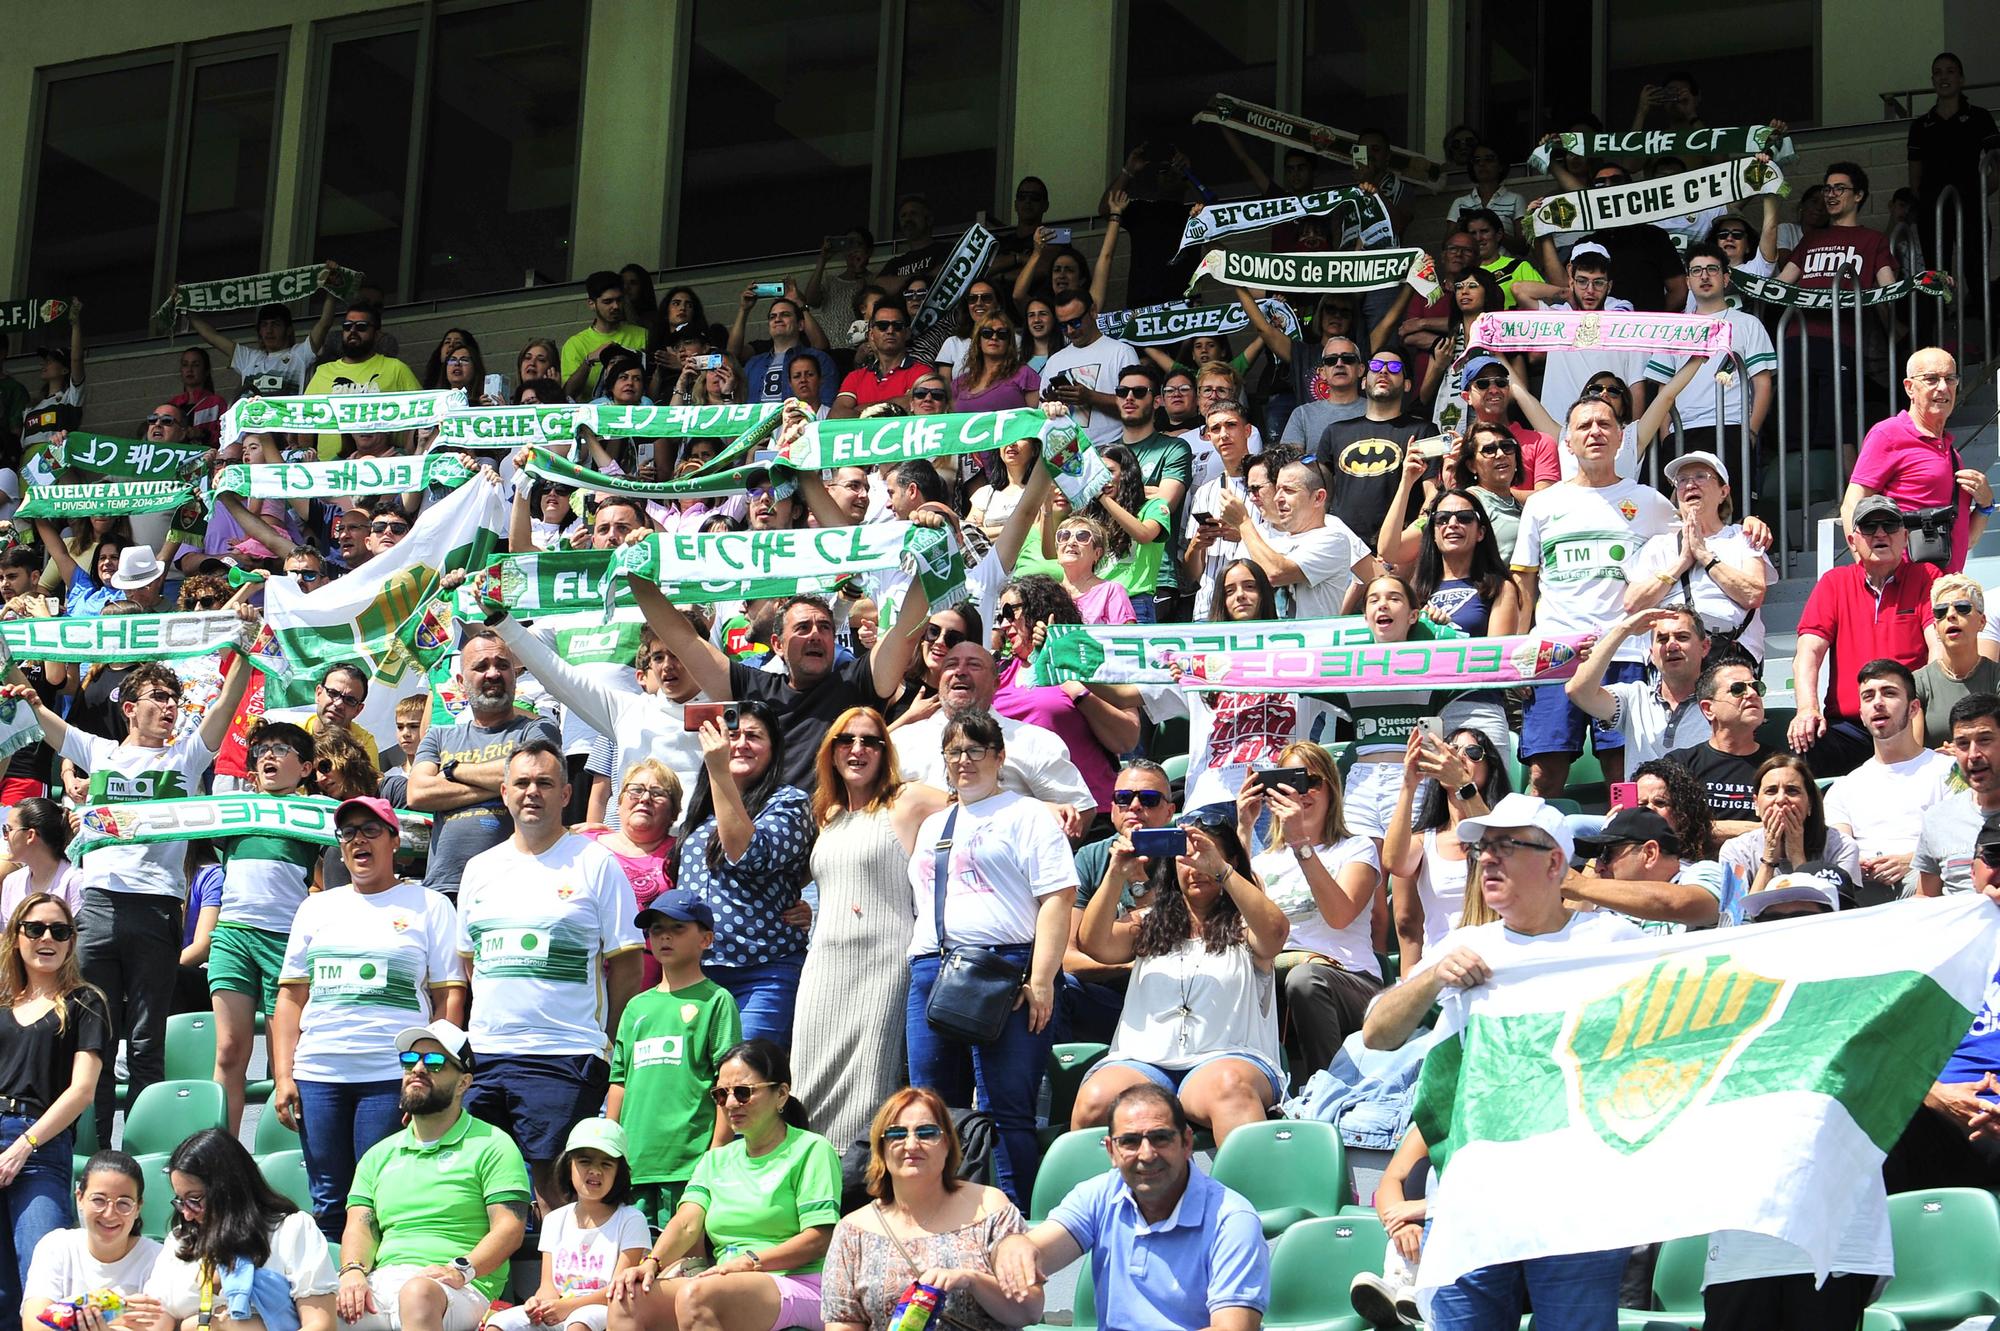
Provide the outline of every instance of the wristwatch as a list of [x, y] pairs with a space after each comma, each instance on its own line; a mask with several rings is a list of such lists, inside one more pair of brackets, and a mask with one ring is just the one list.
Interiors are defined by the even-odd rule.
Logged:
[[466, 1286], [470, 1286], [477, 1276], [476, 1268], [468, 1256], [460, 1256], [453, 1259], [449, 1264], [453, 1270], [460, 1274]]
[[1710, 559], [1705, 562], [1703, 566], [1704, 572], [1712, 572], [1713, 567], [1720, 562], [1719, 556], [1711, 555]]
[[460, 764], [460, 759], [451, 759], [440, 766], [440, 774], [448, 780], [455, 780], [455, 773]]
[[1301, 862], [1310, 861], [1314, 856], [1313, 848], [1308, 844], [1298, 844], [1290, 847], [1296, 859]]
[[1479, 790], [1475, 783], [1469, 781], [1458, 787], [1453, 793], [1455, 797], [1462, 803], [1468, 802], [1478, 796]]

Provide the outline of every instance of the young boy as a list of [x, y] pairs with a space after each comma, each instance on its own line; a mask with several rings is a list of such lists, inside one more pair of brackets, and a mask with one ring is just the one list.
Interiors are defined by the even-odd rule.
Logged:
[[398, 740], [397, 746], [383, 751], [381, 760], [388, 765], [382, 772], [378, 793], [396, 808], [408, 808], [408, 769], [429, 726], [432, 701], [429, 694], [425, 693], [402, 699], [395, 706], [394, 717]]
[[[724, 1053], [741, 1039], [740, 1015], [734, 997], [703, 975], [700, 958], [714, 940], [714, 917], [708, 905], [693, 891], [677, 889], [661, 893], [634, 921], [663, 976], [658, 987], [635, 996], [624, 1009], [614, 1041], [606, 1116], [625, 1127], [633, 1171], [633, 1202], [655, 1227], [664, 1227], [672, 1217], [698, 1157], [733, 1138], [724, 1114], [709, 1103], [709, 1092]], [[622, 1113], [629, 1093], [638, 1112], [632, 1117]]]

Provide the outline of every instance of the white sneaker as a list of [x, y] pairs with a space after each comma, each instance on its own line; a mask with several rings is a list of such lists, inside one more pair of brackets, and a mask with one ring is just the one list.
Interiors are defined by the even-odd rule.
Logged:
[[1350, 1299], [1355, 1312], [1375, 1328], [1393, 1328], [1402, 1324], [1397, 1307], [1399, 1289], [1380, 1275], [1370, 1272], [1362, 1272], [1355, 1276], [1350, 1285]]
[[1395, 1297], [1394, 1304], [1396, 1313], [1404, 1325], [1414, 1327], [1421, 1326], [1422, 1322], [1413, 1288], [1406, 1285]]

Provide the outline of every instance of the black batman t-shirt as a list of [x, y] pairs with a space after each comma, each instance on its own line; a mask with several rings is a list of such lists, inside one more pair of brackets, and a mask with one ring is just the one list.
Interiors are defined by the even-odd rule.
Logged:
[[[1329, 513], [1340, 518], [1373, 553], [1379, 532], [1399, 485], [1406, 445], [1425, 434], [1429, 423], [1418, 415], [1406, 414], [1382, 422], [1361, 417], [1332, 423], [1321, 433], [1314, 454], [1327, 480]], [[1415, 519], [1423, 497], [1420, 486], [1410, 497], [1404, 523]]]

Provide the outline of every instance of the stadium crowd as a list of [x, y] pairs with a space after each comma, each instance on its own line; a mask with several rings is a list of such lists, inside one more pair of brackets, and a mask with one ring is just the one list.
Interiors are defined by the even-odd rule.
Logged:
[[[10, 656], [0, 709], [6, 727], [3, 991], [15, 1017], [0, 1039], [0, 1278], [28, 1325], [61, 1301], [117, 1290], [124, 1324], [156, 1331], [195, 1320], [466, 1331], [507, 1298], [511, 1259], [540, 1247], [540, 1281], [492, 1326], [891, 1328], [911, 1282], [935, 1287], [955, 1328], [1038, 1323], [1048, 1276], [1083, 1257], [1099, 1326], [1254, 1328], [1273, 1301], [1272, 1259], [1256, 1207], [1193, 1160], [1273, 1121], [1335, 1121], [1364, 1101], [1392, 1158], [1373, 1198], [1387, 1264], [1354, 1280], [1353, 1307], [1378, 1325], [1408, 1324], [1425, 1215], [1407, 1092], [1436, 999], [1538, 949], [2000, 888], [2000, 627], [1964, 566], [1995, 506], [1989, 478], [1953, 447], [1959, 368], [1947, 348], [1919, 346], [1901, 369], [1906, 408], [1847, 441], [1846, 562], [1816, 585], [1798, 623], [1791, 715], [1766, 714], [1772, 531], [1778, 363], [1767, 310], [1731, 289], [1747, 273], [1819, 291], [1856, 258], [1868, 288], [1908, 276], [1860, 165], [1836, 161], [1786, 209], [1770, 194], [1658, 224], [1531, 237], [1505, 159], [1469, 130], [1452, 142], [1469, 181], [1432, 256], [1439, 288], [1231, 294], [1227, 332], [1135, 346], [1109, 293], [1122, 246], [1126, 308], [1185, 288], [1196, 253], [1174, 254], [1198, 181], [1180, 147], [1141, 144], [1106, 188], [1095, 255], [1049, 225], [1048, 187], [1025, 175], [989, 259], [942, 312], [927, 297], [953, 251], [920, 196], [902, 199], [889, 252], [861, 227], [827, 241], [812, 272], [750, 285], [721, 318], [638, 263], [579, 284], [579, 327], [488, 359], [470, 331], [400, 347], [378, 299], [324, 297], [308, 329], [275, 304], [233, 333], [202, 316], [134, 439], [187, 454], [197, 499], [173, 509], [14, 515], [37, 494], [99, 477], [79, 463], [89, 351], [80, 304], [26, 386], [1, 374], [0, 583], [7, 622], [234, 614], [243, 633], [194, 656]], [[629, 656], [580, 663], [491, 570], [455, 569], [441, 585], [474, 598], [438, 687], [412, 691], [369, 660], [324, 660], [286, 703], [254, 646], [280, 582], [303, 598], [391, 569], [452, 489], [257, 499], [212, 485], [222, 468], [393, 459], [443, 449], [431, 430], [297, 434], [227, 428], [237, 399], [461, 389], [473, 405], [782, 405], [777, 447], [730, 492], [663, 498], [646, 487], [709, 475], [723, 439], [583, 437], [574, 462], [631, 490], [530, 476], [531, 450], [469, 450], [470, 485], [500, 487], [511, 556], [616, 553], [639, 539], [906, 522], [951, 533], [965, 552], [964, 587], [877, 601], [861, 583], [711, 603], [634, 574]], [[1366, 646], [1525, 638], [1572, 645], [1576, 669], [1534, 686], [1272, 691], [1189, 686], [1197, 652], [1260, 648], [1292, 622]], [[2000, 985], [1890, 1156], [1885, 1188], [2000, 1187]], [[1479, 1271], [1441, 1292], [1430, 1325], [1602, 1325], [1654, 1255], [1621, 1249]], [[1709, 1258], [1709, 1327], [1856, 1327], [1885, 1270], [1842, 1271], [1818, 1286], [1796, 1249], [1720, 1242]], [[1514, 309], [1691, 314], [1726, 321], [1742, 384], [1698, 354], [1481, 347], [1477, 316]], [[1032, 408], [1044, 431], [989, 450], [819, 471], [775, 465], [812, 422], [997, 412]], [[1221, 134], [1272, 198], [1355, 184], [1385, 205], [1366, 235], [1311, 213], [1278, 227], [1268, 249], [1301, 254], [1403, 246], [1425, 197], [1389, 171], [1385, 135], [1336, 183], [1301, 149], [1269, 180], [1243, 138]], [[245, 795], [332, 800], [331, 832], [149, 839], [106, 834], [105, 806]], [[140, 1151], [186, 1012], [209, 1016], [218, 1121]], [[1994, 130], [1940, 55], [1937, 111], [1911, 130], [1920, 209]], [[1172, 643], [1169, 679], [1041, 669], [1060, 641]], [[1704, 163], [1556, 153], [1551, 190], [1625, 186]], [[299, 1149], [302, 1184], [287, 1196], [240, 1139], [247, 1104], [265, 1102]], [[1109, 1155], [1045, 1207], [1035, 1180], [1062, 1132], [1093, 1128]], [[1635, 128], [1702, 125], [1693, 78], [1646, 89]], [[1066, 489], [1042, 442], [1073, 426], [1107, 479], [1092, 495]], [[1357, 1075], [1357, 1058], [1410, 1050], [1400, 1084]], [[1052, 1053], [1090, 1045], [1084, 1074], [1051, 1079]], [[140, 1221], [165, 1188], [173, 1218], [162, 1234]]]

